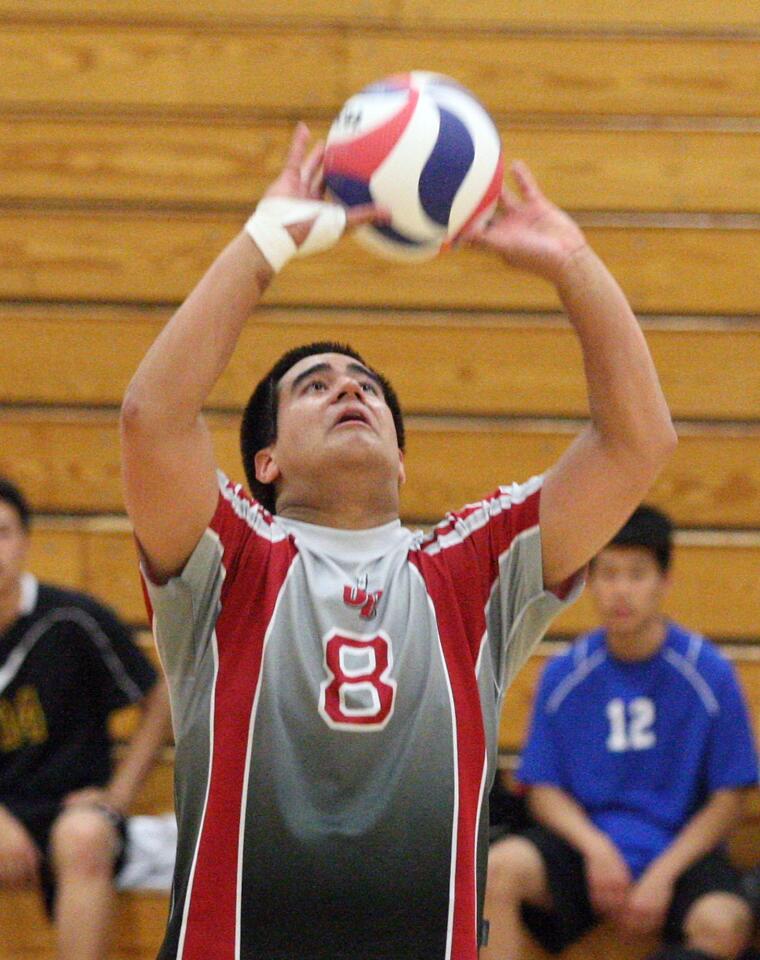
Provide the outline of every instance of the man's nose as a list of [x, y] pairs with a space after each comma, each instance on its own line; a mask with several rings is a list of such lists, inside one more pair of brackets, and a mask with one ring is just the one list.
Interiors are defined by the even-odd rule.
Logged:
[[352, 377], [346, 376], [340, 383], [338, 387], [338, 399], [342, 399], [346, 397], [354, 397], [363, 399], [363, 394], [361, 386], [357, 380]]

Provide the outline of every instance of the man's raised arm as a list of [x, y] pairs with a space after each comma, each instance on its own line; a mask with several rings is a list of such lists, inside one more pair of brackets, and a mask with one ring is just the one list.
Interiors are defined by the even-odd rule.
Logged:
[[220, 254], [147, 352], [126, 392], [121, 413], [122, 461], [127, 509], [153, 576], [163, 580], [181, 571], [213, 515], [218, 496], [211, 436], [201, 414], [204, 402], [229, 361], [244, 324], [273, 277], [291, 256], [326, 249], [338, 240], [346, 224], [364, 222], [374, 214], [366, 208], [356, 208], [347, 217], [342, 207], [320, 201], [323, 193], [320, 171], [323, 149], [317, 145], [307, 157], [308, 129], [302, 124], [296, 129], [283, 173], [270, 188], [245, 229]]
[[644, 336], [626, 298], [609, 271], [587, 243], [581, 230], [571, 219], [543, 196], [526, 165], [517, 162], [512, 169], [520, 191], [519, 199], [505, 191], [502, 197], [503, 213], [486, 228], [471, 235], [470, 240], [501, 252], [507, 263], [544, 277], [555, 285], [582, 347], [591, 421], [546, 475], [541, 497], [540, 513], [544, 578], [547, 587], [559, 586], [606, 545], [641, 501], [678, 442]]

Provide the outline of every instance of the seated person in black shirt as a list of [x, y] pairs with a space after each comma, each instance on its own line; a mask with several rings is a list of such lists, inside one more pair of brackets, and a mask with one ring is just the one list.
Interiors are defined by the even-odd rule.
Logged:
[[[29, 509], [18, 488], [0, 477], [0, 887], [15, 888], [39, 884], [57, 931], [59, 960], [100, 960], [106, 955], [114, 898], [113, 878], [124, 858], [125, 813], [150, 769], [168, 731], [169, 712], [167, 690], [115, 614], [88, 596], [40, 583], [24, 569], [28, 543]], [[113, 770], [107, 720], [113, 709], [137, 702], [143, 706], [142, 720], [121, 762]]]

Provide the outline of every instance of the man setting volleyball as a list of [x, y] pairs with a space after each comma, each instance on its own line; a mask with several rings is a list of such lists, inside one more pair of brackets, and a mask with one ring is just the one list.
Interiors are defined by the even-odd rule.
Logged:
[[141, 546], [158, 647], [170, 686], [176, 741], [176, 788], [179, 840], [171, 914], [160, 958], [191, 960], [476, 960], [487, 849], [487, 797], [494, 769], [499, 708], [504, 689], [559, 609], [579, 590], [578, 573], [628, 517], [673, 449], [675, 436], [645, 341], [622, 293], [572, 220], [544, 198], [524, 164], [513, 167], [520, 197], [503, 192], [501, 209], [491, 223], [466, 238], [553, 282], [582, 343], [592, 420], [545, 476], [505, 487], [445, 519], [428, 537], [400, 527], [399, 489], [404, 477], [402, 416], [391, 387], [360, 355], [338, 344], [313, 344], [286, 355], [256, 390], [244, 417], [242, 453], [255, 499], [217, 473], [201, 407], [230, 358], [244, 323], [275, 274], [291, 257], [330, 248], [348, 226], [377, 217], [373, 208], [346, 210], [322, 200], [320, 147], [307, 154], [308, 130], [299, 125], [283, 172], [240, 234], [222, 252], [150, 349], [128, 389], [121, 414], [126, 502]]

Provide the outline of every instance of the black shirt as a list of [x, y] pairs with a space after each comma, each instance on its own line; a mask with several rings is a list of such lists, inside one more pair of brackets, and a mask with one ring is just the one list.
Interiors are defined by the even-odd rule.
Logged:
[[61, 799], [71, 791], [90, 786], [104, 786], [111, 776], [111, 744], [108, 732], [108, 716], [113, 710], [141, 700], [157, 679], [154, 669], [134, 643], [129, 630], [112, 611], [87, 595], [42, 584], [27, 574], [23, 579], [23, 608], [19, 617], [0, 637], [0, 802], [13, 808]]

